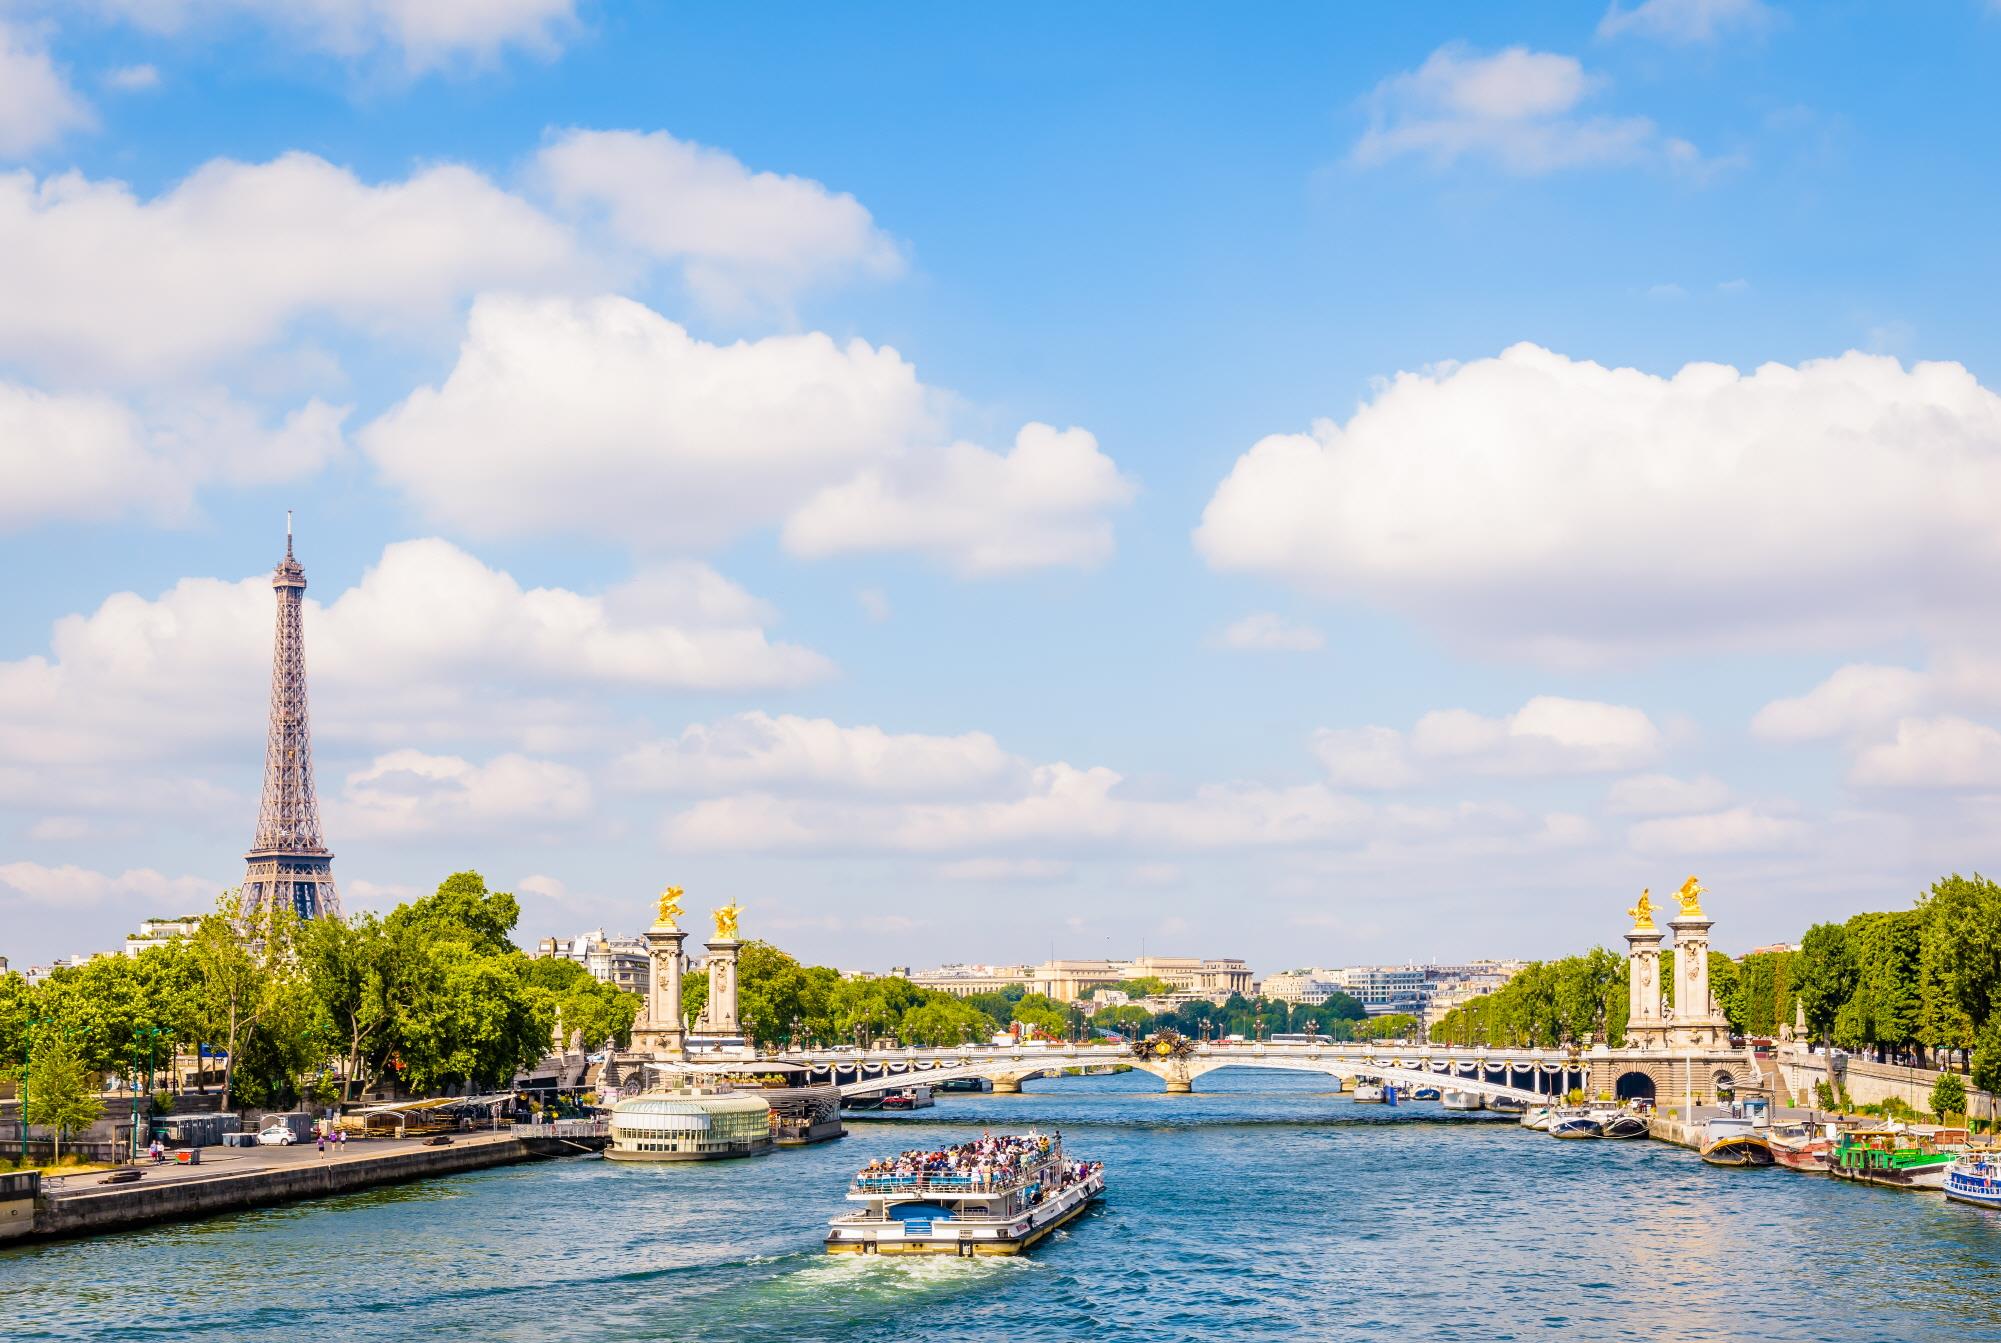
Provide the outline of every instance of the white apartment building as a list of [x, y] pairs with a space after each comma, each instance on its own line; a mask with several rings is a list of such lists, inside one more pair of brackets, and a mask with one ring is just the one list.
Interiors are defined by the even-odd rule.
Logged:
[[1087, 990], [1144, 978], [1156, 978], [1167, 984], [1175, 995], [1192, 994], [1201, 1000], [1220, 1002], [1233, 994], [1250, 994], [1253, 975], [1242, 959], [1144, 956], [1131, 959], [1055, 959], [1036, 965], [991, 965], [953, 964], [909, 975], [916, 985], [965, 997], [1018, 985], [1062, 1003], [1077, 1002]]
[[124, 955], [134, 957], [146, 950], [164, 946], [173, 941], [194, 936], [200, 925], [200, 916], [185, 916], [174, 918], [150, 918], [143, 921], [138, 930], [125, 936]]
[[650, 963], [645, 938], [637, 936], [609, 936], [600, 928], [568, 939], [544, 937], [538, 944], [537, 955], [562, 957], [578, 962], [595, 978], [629, 992], [644, 994], [649, 981]]

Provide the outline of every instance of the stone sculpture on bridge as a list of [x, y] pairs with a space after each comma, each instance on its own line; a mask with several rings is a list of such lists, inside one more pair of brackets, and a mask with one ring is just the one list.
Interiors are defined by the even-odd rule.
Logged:
[[1691, 875], [1677, 892], [1676, 897], [1680, 905], [1680, 916], [1686, 919], [1699, 919], [1704, 917], [1700, 904], [1700, 897], [1707, 892], [1700, 884], [1696, 876]]
[[1645, 889], [1636, 905], [1628, 910], [1627, 914], [1634, 920], [1633, 931], [1639, 932], [1655, 930], [1649, 889]]

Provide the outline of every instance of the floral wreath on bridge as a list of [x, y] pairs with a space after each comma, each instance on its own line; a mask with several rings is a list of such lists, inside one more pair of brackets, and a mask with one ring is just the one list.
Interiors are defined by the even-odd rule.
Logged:
[[1129, 1050], [1135, 1057], [1160, 1060], [1188, 1058], [1197, 1052], [1197, 1043], [1172, 1029], [1161, 1029], [1149, 1037], [1133, 1041], [1129, 1046]]

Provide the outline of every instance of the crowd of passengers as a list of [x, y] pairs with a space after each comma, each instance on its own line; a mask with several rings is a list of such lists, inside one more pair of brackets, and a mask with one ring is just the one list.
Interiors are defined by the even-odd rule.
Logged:
[[[864, 1184], [922, 1177], [928, 1180], [944, 1177], [963, 1182], [976, 1189], [1001, 1189], [1019, 1182], [1023, 1174], [1048, 1158], [1053, 1139], [1031, 1131], [1027, 1136], [997, 1136], [984, 1132], [979, 1139], [943, 1149], [905, 1151], [893, 1157], [873, 1160], [858, 1172], [858, 1180]], [[1060, 1133], [1053, 1141], [1060, 1146]], [[1074, 1162], [1073, 1169], [1086, 1165]]]

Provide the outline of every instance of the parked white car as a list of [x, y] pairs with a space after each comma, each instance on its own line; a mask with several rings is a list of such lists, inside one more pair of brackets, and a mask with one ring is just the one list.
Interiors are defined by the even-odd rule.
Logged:
[[261, 1145], [277, 1145], [286, 1146], [295, 1144], [298, 1140], [290, 1128], [283, 1125], [273, 1125], [260, 1131], [257, 1136], [257, 1142]]

